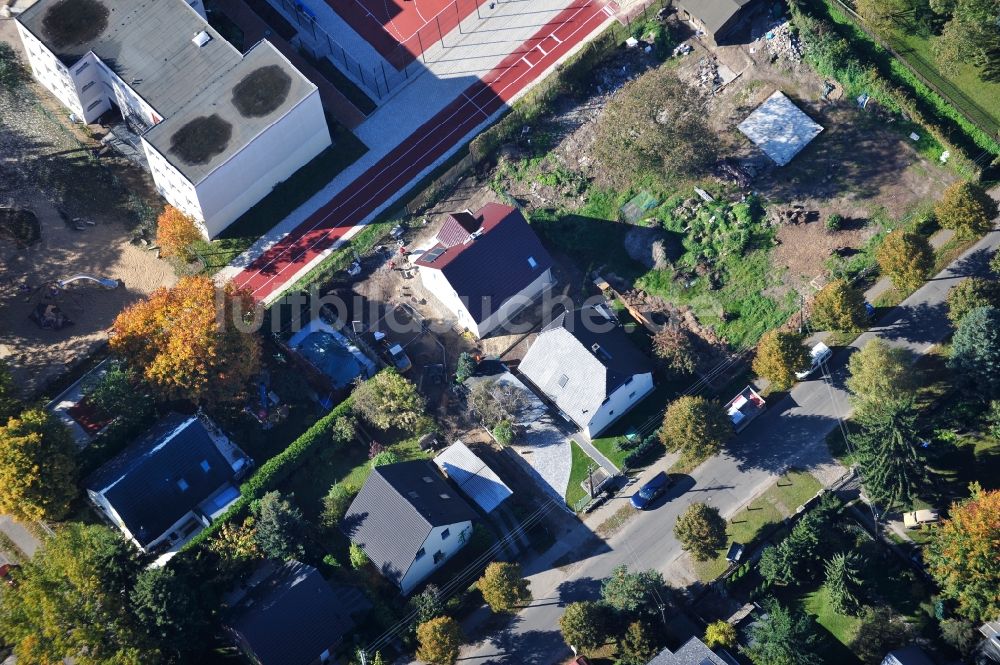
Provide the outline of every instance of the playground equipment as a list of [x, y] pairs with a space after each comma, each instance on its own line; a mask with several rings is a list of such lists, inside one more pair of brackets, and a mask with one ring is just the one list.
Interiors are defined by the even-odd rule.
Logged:
[[83, 274], [79, 274], [66, 279], [57, 281], [56, 285], [60, 289], [65, 289], [68, 285], [78, 281], [88, 281], [97, 284], [103, 288], [109, 290], [113, 290], [119, 287], [122, 283], [118, 280], [107, 278], [101, 278]]

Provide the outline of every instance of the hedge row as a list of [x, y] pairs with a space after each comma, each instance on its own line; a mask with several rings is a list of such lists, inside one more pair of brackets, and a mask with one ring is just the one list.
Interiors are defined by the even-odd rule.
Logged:
[[223, 524], [245, 514], [251, 502], [277, 487], [324, 445], [332, 445], [332, 431], [334, 422], [338, 417], [350, 415], [352, 399], [348, 398], [319, 420], [279, 454], [270, 459], [255, 471], [240, 487], [240, 497], [225, 513], [197, 535], [183, 547], [181, 551], [187, 551], [205, 542], [219, 530]]

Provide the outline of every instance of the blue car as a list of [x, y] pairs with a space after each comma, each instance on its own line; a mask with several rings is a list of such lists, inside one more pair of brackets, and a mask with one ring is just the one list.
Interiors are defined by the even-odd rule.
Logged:
[[660, 472], [633, 494], [630, 501], [633, 507], [639, 510], [643, 510], [670, 487], [671, 482], [666, 472]]

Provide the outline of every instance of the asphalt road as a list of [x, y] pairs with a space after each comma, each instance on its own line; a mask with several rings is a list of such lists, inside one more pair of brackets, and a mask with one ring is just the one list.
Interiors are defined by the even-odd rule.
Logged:
[[[967, 276], [987, 273], [989, 256], [1000, 244], [1000, 232], [991, 232], [898, 306], [881, 317], [874, 327], [831, 358], [825, 377], [817, 376], [796, 385], [784, 399], [772, 405], [732, 442], [726, 453], [706, 461], [652, 509], [631, 519], [623, 529], [606, 541], [597, 541], [583, 525], [565, 537], [543, 557], [524, 564], [535, 600], [503, 627], [493, 630], [483, 639], [462, 649], [462, 664], [546, 665], [563, 661], [570, 653], [559, 635], [558, 620], [566, 603], [598, 597], [601, 580], [623, 562], [633, 568], [654, 568], [668, 574], [682, 550], [671, 534], [675, 519], [691, 502], [702, 501], [715, 506], [727, 517], [773, 483], [782, 471], [792, 465], [812, 472], [828, 484], [842, 471], [830, 457], [824, 441], [851, 409], [843, 384], [849, 355], [877, 336], [912, 353], [914, 360], [950, 333], [945, 301], [949, 289]], [[643, 480], [668, 464], [667, 460], [644, 474]]]

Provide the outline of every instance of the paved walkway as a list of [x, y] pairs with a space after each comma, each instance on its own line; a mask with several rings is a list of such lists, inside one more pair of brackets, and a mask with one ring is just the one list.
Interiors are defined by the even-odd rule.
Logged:
[[537, 0], [529, 13], [518, 3], [504, 3], [497, 8], [509, 12], [479, 19], [475, 14], [462, 23], [461, 31], [447, 36], [445, 43], [427, 51], [429, 73], [417, 78], [359, 127], [358, 134], [371, 150], [221, 272], [216, 279], [249, 287], [260, 301], [272, 302], [288, 287], [388, 206], [409, 187], [492, 122], [515, 100], [612, 19], [597, 0]]
[[6, 515], [0, 515], [0, 531], [10, 539], [21, 552], [10, 553], [16, 558], [20, 558], [21, 553], [31, 558], [41, 545], [40, 541], [27, 529], [22, 525]]
[[598, 450], [582, 432], [572, 438], [587, 454], [610, 474], [613, 475], [617, 474], [620, 470], [615, 464]]

